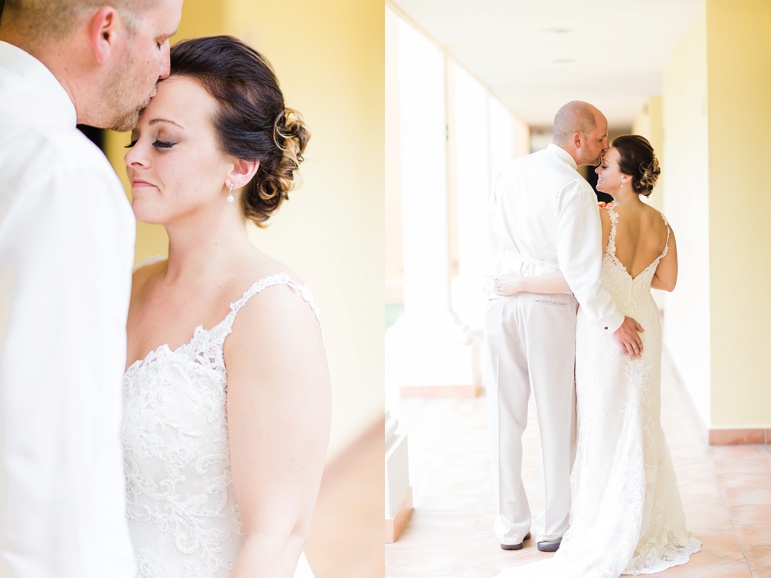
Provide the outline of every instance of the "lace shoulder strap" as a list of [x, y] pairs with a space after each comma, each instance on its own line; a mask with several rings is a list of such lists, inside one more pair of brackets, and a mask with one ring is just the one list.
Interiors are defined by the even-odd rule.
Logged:
[[616, 248], [615, 243], [616, 229], [616, 225], [618, 221], [618, 215], [613, 208], [613, 205], [610, 204], [605, 207], [608, 213], [610, 220], [611, 225], [606, 252], [611, 255], [615, 256]]
[[[290, 277], [284, 273], [279, 273], [260, 279], [249, 287], [244, 293], [241, 298], [230, 304], [230, 311], [227, 316], [220, 325], [223, 330], [223, 337], [232, 332], [232, 326], [239, 311], [254, 296], [269, 287], [277, 285], [287, 285], [291, 287], [306, 301], [313, 311], [320, 325], [321, 321], [320, 309], [317, 305], [309, 288], [294, 281]], [[324, 335], [322, 324], [322, 338]]]
[[161, 255], [152, 255], [154, 256], [149, 256], [135, 266], [134, 271], [135, 272], [143, 267], [151, 265], [166, 259], [166, 257]]

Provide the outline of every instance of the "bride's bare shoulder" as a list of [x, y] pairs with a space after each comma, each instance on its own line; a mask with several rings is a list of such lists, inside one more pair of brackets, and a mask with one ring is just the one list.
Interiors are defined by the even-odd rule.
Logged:
[[251, 255], [238, 265], [237, 272], [232, 281], [237, 286], [247, 286], [262, 279], [276, 275], [283, 274], [296, 283], [302, 285], [303, 281], [297, 273], [288, 266], [282, 262], [264, 254]]
[[643, 204], [643, 212], [642, 210], [643, 221], [646, 226], [655, 230], [666, 231], [666, 222], [661, 212], [655, 208], [647, 204]]

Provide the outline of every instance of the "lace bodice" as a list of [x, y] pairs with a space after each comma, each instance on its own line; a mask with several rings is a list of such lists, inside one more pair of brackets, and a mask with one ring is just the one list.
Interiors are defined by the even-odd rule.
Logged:
[[[129, 367], [124, 376], [124, 414], [122, 432], [126, 478], [127, 513], [141, 578], [224, 578], [229, 576], [241, 544], [243, 532], [230, 474], [226, 409], [227, 375], [222, 348], [239, 311], [253, 297], [270, 286], [289, 285], [320, 315], [309, 290], [282, 273], [258, 280], [230, 307], [230, 311], [222, 321], [208, 330], [198, 325], [190, 342], [175, 349], [162, 345]], [[309, 570], [296, 576], [311, 576]], [[300, 566], [308, 568], [303, 558]]]

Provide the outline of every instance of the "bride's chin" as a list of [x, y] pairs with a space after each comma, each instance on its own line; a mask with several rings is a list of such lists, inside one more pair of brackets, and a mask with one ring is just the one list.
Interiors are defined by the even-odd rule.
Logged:
[[142, 208], [132, 204], [132, 209], [137, 222], [145, 224], [162, 224], [157, 218], [153, 218], [153, 216], [147, 211], [142, 210]]

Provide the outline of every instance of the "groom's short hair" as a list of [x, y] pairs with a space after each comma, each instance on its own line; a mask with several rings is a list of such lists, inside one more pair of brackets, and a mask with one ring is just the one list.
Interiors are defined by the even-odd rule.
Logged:
[[581, 101], [571, 101], [560, 108], [556, 114], [554, 119], [553, 132], [555, 142], [562, 142], [577, 132], [585, 134], [593, 131], [596, 127], [596, 115], [597, 109], [591, 104]]
[[11, 19], [16, 20], [27, 35], [36, 39], [58, 41], [68, 36], [75, 28], [80, 19], [104, 5], [109, 5], [115, 8], [121, 15], [129, 32], [134, 33], [137, 15], [156, 4], [155, 0], [5, 0], [5, 4], [2, 14], [2, 20]]

